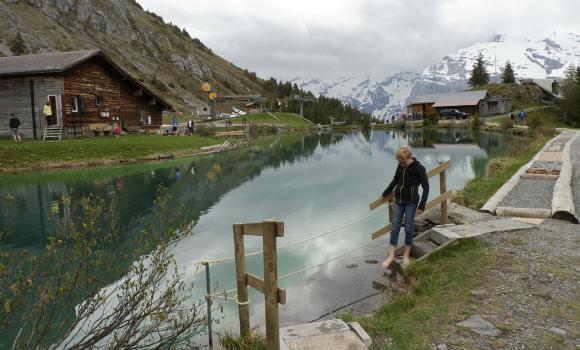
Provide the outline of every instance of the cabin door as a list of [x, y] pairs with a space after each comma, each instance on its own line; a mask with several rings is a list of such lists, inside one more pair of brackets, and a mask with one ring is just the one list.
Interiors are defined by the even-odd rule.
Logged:
[[50, 125], [62, 125], [62, 95], [49, 95], [49, 100], [52, 112], [53, 112], [51, 117], [47, 119], [47, 124]]

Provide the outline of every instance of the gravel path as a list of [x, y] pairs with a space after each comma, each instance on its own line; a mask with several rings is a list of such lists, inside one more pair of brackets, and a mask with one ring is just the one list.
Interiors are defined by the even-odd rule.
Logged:
[[538, 208], [551, 209], [551, 205], [555, 180], [543, 180], [521, 179], [517, 184], [500, 203], [498, 207], [532, 208]]
[[[450, 349], [580, 349], [580, 226], [563, 221], [549, 219], [534, 229], [503, 233], [490, 234], [480, 238], [491, 245], [489, 254], [493, 256], [494, 263], [482, 279], [480, 288], [473, 291], [471, 303], [465, 306], [465, 315], [479, 315], [494, 326], [501, 332], [498, 336], [481, 335], [460, 326], [455, 327], [454, 331], [436, 340], [435, 345]], [[571, 156], [574, 167], [572, 186], [577, 213], [580, 208], [580, 137], [572, 145]]]

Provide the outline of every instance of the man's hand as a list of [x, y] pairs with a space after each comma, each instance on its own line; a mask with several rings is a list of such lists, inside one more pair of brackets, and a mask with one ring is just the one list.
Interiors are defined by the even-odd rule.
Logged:
[[419, 215], [425, 212], [424, 211], [423, 209], [422, 209], [417, 209], [417, 214]]

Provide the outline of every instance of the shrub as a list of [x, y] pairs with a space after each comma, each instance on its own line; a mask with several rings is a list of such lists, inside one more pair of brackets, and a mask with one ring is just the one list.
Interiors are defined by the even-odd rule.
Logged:
[[19, 56], [27, 52], [27, 48], [22, 37], [20, 32], [17, 32], [16, 36], [8, 43], [9, 45], [10, 50], [17, 56]]
[[438, 123], [439, 119], [437, 113], [429, 113], [431, 114], [427, 114], [423, 122], [424, 125], [435, 125]]
[[195, 128], [193, 132], [197, 135], [205, 137], [214, 136], [216, 131], [216, 127], [212, 125], [204, 124], [199, 123]]
[[527, 119], [527, 124], [530, 129], [534, 131], [538, 130], [540, 127], [544, 125], [544, 123], [540, 116], [537, 114], [531, 114]]
[[499, 128], [501, 131], [505, 131], [514, 127], [514, 123], [513, 120], [509, 119], [504, 119], [500, 124]]
[[469, 117], [469, 127], [472, 129], [479, 129], [482, 125], [481, 119], [480, 118], [478, 114], [475, 114]]

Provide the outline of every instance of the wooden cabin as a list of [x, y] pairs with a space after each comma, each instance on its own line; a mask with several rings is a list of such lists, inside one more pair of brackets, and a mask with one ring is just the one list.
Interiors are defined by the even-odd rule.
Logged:
[[488, 97], [488, 90], [476, 90], [472, 91], [466, 91], [426, 95], [413, 96], [408, 99], [407, 103], [408, 113], [415, 112], [423, 115], [427, 115], [431, 113], [438, 113], [442, 110], [447, 109], [456, 109], [462, 112], [468, 113], [470, 115], [478, 114], [480, 116], [485, 117], [497, 114], [502, 114], [509, 113], [512, 108], [512, 103], [511, 99], [503, 97]]
[[[82, 51], [60, 52], [22, 56], [4, 57], [0, 58], [0, 135], [9, 135], [8, 122], [12, 114], [21, 120], [21, 134], [25, 137], [41, 138], [45, 127], [61, 129], [63, 137], [71, 136], [93, 135], [96, 130], [110, 130], [116, 120], [127, 133], [159, 128], [162, 123], [162, 113], [172, 107], [168, 103], [130, 75], [100, 50], [86, 50]], [[47, 118], [43, 113], [44, 105], [48, 102], [50, 106], [51, 116]]]

